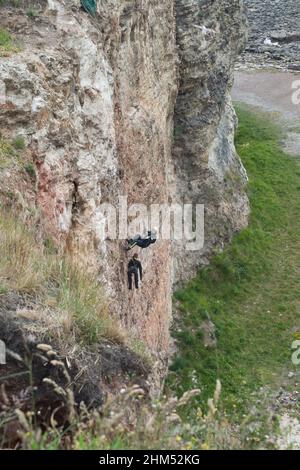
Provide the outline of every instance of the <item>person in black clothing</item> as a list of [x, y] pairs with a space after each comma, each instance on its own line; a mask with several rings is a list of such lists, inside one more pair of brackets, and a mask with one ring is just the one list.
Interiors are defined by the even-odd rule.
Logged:
[[147, 235], [148, 236], [144, 238], [139, 235], [138, 234], [135, 238], [128, 240], [127, 241], [128, 245], [129, 245], [127, 249], [129, 251], [136, 246], [137, 246], [143, 249], [147, 248], [152, 244], [156, 243], [157, 239], [156, 232], [155, 230], [153, 231], [148, 231]]
[[132, 290], [133, 286], [132, 285], [132, 276], [134, 276], [135, 286], [137, 290], [139, 287], [139, 277], [141, 281], [142, 279], [142, 266], [137, 254], [134, 254], [132, 259], [129, 261], [128, 266], [128, 282], [129, 290]]

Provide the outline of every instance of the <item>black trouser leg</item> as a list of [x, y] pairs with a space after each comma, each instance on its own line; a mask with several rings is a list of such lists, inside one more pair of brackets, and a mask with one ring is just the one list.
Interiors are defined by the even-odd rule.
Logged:
[[138, 271], [136, 270], [135, 269], [134, 274], [135, 286], [137, 290], [139, 288], [139, 284]]
[[133, 274], [130, 270], [128, 273], [128, 284], [129, 290], [132, 290], [132, 274]]

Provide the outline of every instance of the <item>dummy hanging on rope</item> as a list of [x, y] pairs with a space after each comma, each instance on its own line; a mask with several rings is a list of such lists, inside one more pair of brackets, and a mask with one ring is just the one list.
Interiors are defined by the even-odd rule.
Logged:
[[96, 4], [96, 0], [81, 0], [81, 5], [84, 10], [89, 13], [93, 15], [97, 14], [96, 13], [96, 8], [97, 8]]

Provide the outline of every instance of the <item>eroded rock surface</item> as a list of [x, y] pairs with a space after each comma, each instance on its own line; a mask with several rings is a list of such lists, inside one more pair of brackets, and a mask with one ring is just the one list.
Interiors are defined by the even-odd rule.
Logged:
[[173, 157], [176, 182], [175, 197], [188, 202], [205, 205], [205, 242], [203, 250], [199, 252], [187, 252], [182, 244], [178, 244], [177, 248], [179, 255], [175, 256], [177, 279], [185, 280], [195, 273], [199, 265], [207, 263], [213, 250], [229, 242], [233, 234], [247, 224], [248, 202], [245, 192], [246, 174], [234, 147], [233, 138], [237, 122], [229, 94], [232, 83], [232, 70], [238, 54], [245, 44], [246, 21], [241, 1], [222, 1], [218, 2], [191, 0], [177, 0], [177, 38], [181, 63], [180, 68], [180, 88], [175, 110], [175, 121]]
[[[1, 6], [0, 26], [11, 31], [20, 46], [18, 51], [0, 59], [1, 99], [0, 105], [1, 135], [8, 141], [22, 135], [26, 144], [26, 158], [34, 167], [36, 177], [30, 179], [16, 160], [0, 169], [1, 199], [21, 208], [24, 216], [33, 214], [36, 225], [48, 237], [54, 240], [61, 251], [68, 249], [84, 268], [96, 272], [110, 299], [112, 314], [120, 318], [125, 328], [138, 339], [144, 341], [157, 359], [157, 383], [164, 375], [169, 357], [169, 328], [171, 317], [171, 296], [173, 280], [188, 280], [202, 263], [207, 263], [214, 249], [223, 247], [235, 232], [247, 224], [248, 202], [245, 193], [246, 175], [234, 147], [233, 137], [236, 121], [229, 96], [234, 62], [244, 43], [245, 21], [241, 1], [175, 0], [102, 0], [98, 2], [98, 14], [92, 17], [80, 9], [79, 1], [36, 0], [31, 2], [38, 14], [33, 16], [24, 14], [29, 3], [22, 0], [17, 8], [9, 0]], [[145, 278], [139, 291], [128, 291], [126, 274], [128, 258], [123, 241], [109, 240], [103, 242], [99, 236], [104, 219], [101, 203], [118, 204], [119, 196], [128, 196], [128, 203], [159, 204], [174, 202], [200, 203], [206, 205], [205, 244], [203, 251], [188, 254], [181, 242], [173, 246], [169, 240], [159, 240], [156, 245], [140, 253]]]

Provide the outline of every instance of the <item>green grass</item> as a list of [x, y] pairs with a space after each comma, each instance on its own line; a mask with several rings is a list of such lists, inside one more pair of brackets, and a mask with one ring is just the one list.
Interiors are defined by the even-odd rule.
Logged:
[[24, 154], [25, 156], [26, 144], [25, 139], [21, 136], [16, 136], [13, 140], [9, 140], [5, 139], [0, 135], [0, 170], [11, 168], [16, 168], [23, 169], [32, 180], [36, 180], [36, 171], [33, 163], [30, 160], [29, 162], [23, 159]]
[[1, 137], [1, 134], [0, 137], [0, 170], [8, 167], [18, 165], [20, 162], [20, 157], [15, 146], [14, 147], [13, 143]]
[[32, 7], [30, 7], [26, 12], [27, 16], [31, 18], [36, 18], [38, 15], [38, 11]]
[[21, 136], [19, 135], [15, 137], [12, 142], [13, 147], [17, 150], [25, 150], [26, 146], [25, 139]]
[[36, 179], [36, 172], [34, 167], [32, 163], [31, 162], [27, 164], [24, 167], [24, 168], [26, 172], [32, 179]]
[[19, 51], [19, 47], [17, 46], [13, 37], [6, 29], [0, 27], [0, 57], [3, 56], [3, 57], [8, 56], [12, 53], [14, 52], [18, 52]]
[[[280, 131], [267, 117], [254, 114], [243, 108], [238, 108], [239, 126], [236, 138], [236, 146], [249, 175], [249, 196], [251, 204], [251, 218], [249, 227], [235, 237], [231, 246], [222, 253], [216, 255], [209, 267], [201, 271], [196, 278], [183, 289], [175, 294], [175, 299], [179, 302], [181, 314], [173, 333], [178, 343], [179, 351], [171, 367], [167, 386], [179, 393], [198, 385], [202, 390], [201, 401], [205, 402], [212, 393], [218, 377], [223, 387], [223, 405], [229, 413], [234, 410], [241, 414], [245, 412], [250, 397], [262, 386], [272, 386], [276, 384], [283, 369], [293, 370], [291, 359], [291, 344], [296, 330], [300, 330], [299, 312], [300, 308], [299, 292], [300, 254], [300, 167], [297, 161], [283, 152], [278, 143]], [[201, 324], [205, 318], [211, 318], [216, 326], [218, 343], [216, 349], [205, 349], [202, 339]]]
[[21, 6], [21, 0], [0, 0], [0, 7], [5, 6], [12, 6], [16, 8], [22, 7]]

